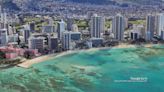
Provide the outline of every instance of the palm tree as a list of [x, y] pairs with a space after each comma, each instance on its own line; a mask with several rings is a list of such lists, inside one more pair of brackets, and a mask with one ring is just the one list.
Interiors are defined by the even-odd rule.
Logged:
[[5, 57], [5, 53], [1, 51], [0, 52], [0, 59], [4, 59]]

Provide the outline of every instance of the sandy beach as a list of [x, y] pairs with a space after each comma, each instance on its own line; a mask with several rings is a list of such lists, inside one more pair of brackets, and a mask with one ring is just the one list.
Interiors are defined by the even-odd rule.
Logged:
[[[34, 64], [40, 63], [50, 59], [60, 57], [68, 54], [84, 51], [93, 51], [106, 49], [115, 48], [132, 48], [136, 47], [136, 45], [126, 44], [122, 44], [112, 47], [108, 47], [94, 48], [83, 50], [74, 50], [70, 51], [72, 50], [63, 52], [57, 54], [53, 54], [42, 56], [29, 60], [24, 61], [23, 63], [17, 65], [17, 66], [25, 68], [29, 68], [30, 67]], [[147, 44], [143, 45], [143, 46], [148, 48], [154, 46], [151, 44]]]
[[137, 47], [135, 45], [127, 44], [119, 44], [119, 45], [112, 47], [115, 48], [130, 48]]
[[45, 61], [51, 59], [63, 56], [69, 54], [77, 52], [77, 50], [73, 50], [75, 51], [67, 51], [59, 53], [51, 54], [38, 57], [37, 57], [33, 59], [27, 60], [22, 63], [17, 65], [18, 66], [24, 68], [29, 68], [34, 64], [40, 63]]
[[22, 63], [17, 65], [17, 66], [25, 68], [28, 68], [34, 64], [43, 62], [44, 61], [52, 58], [54, 56], [52, 55], [44, 55], [46, 56], [41, 56], [33, 59], [27, 60]]

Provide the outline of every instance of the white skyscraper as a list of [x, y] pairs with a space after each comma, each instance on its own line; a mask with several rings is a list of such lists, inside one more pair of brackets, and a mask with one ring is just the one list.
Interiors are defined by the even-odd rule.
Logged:
[[3, 12], [1, 14], [1, 28], [7, 28], [7, 13]]
[[151, 15], [148, 15], [146, 19], [146, 40], [152, 40], [154, 36], [155, 30], [155, 16]]
[[27, 45], [28, 41], [28, 40], [30, 36], [30, 30], [24, 29], [23, 32], [24, 41]]
[[161, 31], [163, 31], [164, 29], [164, 14], [160, 13], [162, 14], [158, 14], [157, 16], [156, 25], [157, 30], [156, 28], [157, 32], [157, 33], [160, 37], [161, 35]]
[[0, 29], [0, 46], [3, 46], [7, 44], [8, 42], [8, 40], [7, 29]]
[[1, 13], [1, 22], [3, 23], [7, 23], [7, 13]]
[[58, 35], [58, 39], [60, 39], [61, 41], [62, 37], [62, 34], [65, 30], [65, 23], [62, 19], [61, 22], [58, 22], [57, 31]]
[[101, 33], [105, 32], [104, 31], [105, 25], [105, 21], [104, 17], [99, 16], [95, 14], [95, 16], [94, 14], [91, 18], [90, 30], [92, 39], [93, 38], [100, 38], [101, 37]]
[[112, 25], [112, 31], [114, 35], [114, 38], [117, 40], [122, 41], [124, 38], [125, 22], [125, 18], [120, 14], [118, 14], [113, 18]]
[[70, 50], [71, 48], [71, 32], [63, 32], [62, 39], [62, 45], [64, 50]]

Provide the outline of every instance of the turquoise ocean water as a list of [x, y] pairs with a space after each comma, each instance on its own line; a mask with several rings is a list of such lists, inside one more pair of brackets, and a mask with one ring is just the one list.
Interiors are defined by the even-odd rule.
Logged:
[[[28, 69], [24, 69], [19, 67], [15, 67], [7, 69], [0, 70], [0, 92], [164, 92], [164, 46], [155, 46], [151, 48], [136, 47], [138, 48], [115, 49], [117, 48], [100, 50], [90, 51], [81, 51], [60, 57], [55, 58], [35, 65]], [[133, 81], [128, 81], [132, 78], [139, 78], [139, 80]]]

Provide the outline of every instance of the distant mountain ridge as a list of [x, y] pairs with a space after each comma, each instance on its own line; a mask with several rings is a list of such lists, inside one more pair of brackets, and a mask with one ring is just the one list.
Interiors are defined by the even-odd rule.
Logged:
[[19, 10], [21, 9], [17, 6], [16, 2], [15, 4], [12, 0], [0, 0], [0, 3], [3, 8], [13, 10]]
[[109, 4], [113, 3], [111, 4], [122, 3], [132, 3], [137, 4], [148, 5], [152, 5], [156, 4], [154, 5], [160, 4], [164, 1], [162, 0], [67, 0], [65, 1], [70, 1], [80, 3], [86, 3], [99, 4]]
[[73, 2], [80, 3], [84, 3], [97, 4], [116, 4], [117, 2], [116, 1], [108, 0], [65, 0], [68, 2]]
[[52, 1], [53, 3], [53, 1], [66, 3], [69, 2], [80, 3], [91, 4], [104, 5], [102, 4], [107, 5], [117, 5], [126, 4], [126, 5], [130, 4], [145, 5], [157, 5], [164, 4], [164, 0], [0, 0], [1, 5], [5, 8], [12, 10], [21, 10], [22, 8], [26, 8], [32, 10], [37, 10], [37, 9], [39, 5], [38, 6], [38, 2], [44, 3], [48, 1], [50, 2]]

